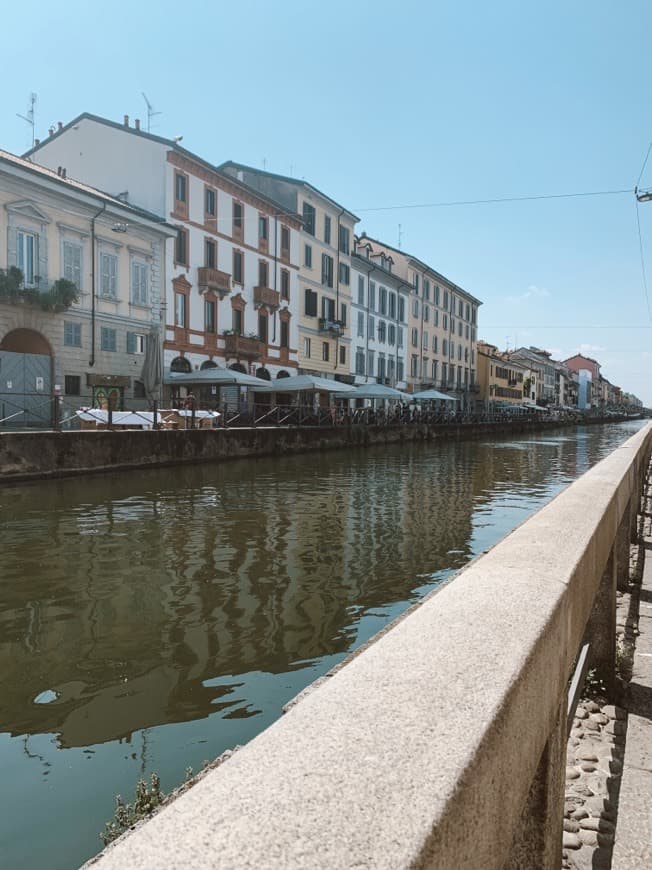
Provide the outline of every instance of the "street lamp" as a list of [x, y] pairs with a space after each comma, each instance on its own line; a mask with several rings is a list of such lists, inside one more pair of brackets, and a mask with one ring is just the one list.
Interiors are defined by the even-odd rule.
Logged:
[[635, 189], [635, 195], [638, 202], [647, 202], [652, 201], [652, 190], [644, 191], [639, 191], [638, 186]]

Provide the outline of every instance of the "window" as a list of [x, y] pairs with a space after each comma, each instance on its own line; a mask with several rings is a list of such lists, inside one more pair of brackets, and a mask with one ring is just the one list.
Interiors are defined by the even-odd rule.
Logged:
[[26, 286], [32, 286], [35, 281], [35, 263], [37, 260], [37, 238], [35, 235], [21, 231], [17, 231], [17, 265], [23, 275], [24, 282]]
[[243, 321], [243, 312], [239, 309], [234, 308], [232, 311], [232, 328], [234, 333], [238, 335], [242, 335]]
[[344, 263], [340, 263], [339, 268], [339, 282], [345, 285], [350, 285], [350, 267]]
[[324, 215], [324, 242], [329, 245], [331, 241], [331, 219], [329, 215]]
[[426, 350], [430, 349], [429, 348], [429, 333], [426, 331], [424, 331], [422, 337], [422, 347]]
[[375, 289], [376, 287], [375, 282], [371, 281], [369, 282], [368, 299], [368, 306], [371, 311], [375, 310]]
[[438, 352], [438, 339], [437, 335], [433, 335], [432, 348], [433, 352], [436, 353]]
[[303, 204], [303, 224], [305, 232], [306, 232], [313, 236], [315, 235], [315, 208], [311, 205], [305, 202]]
[[462, 337], [463, 333], [463, 323], [460, 319], [460, 321], [458, 321], [458, 333], [459, 337]]
[[403, 348], [403, 330], [400, 326], [397, 330], [397, 347], [399, 348]]
[[358, 312], [357, 317], [357, 337], [364, 337], [364, 312]]
[[423, 318], [424, 322], [428, 322], [429, 320], [429, 306], [425, 305], [423, 307]]
[[318, 305], [318, 297], [317, 293], [309, 289], [305, 289], [304, 315], [317, 317]]
[[143, 381], [139, 380], [134, 380], [133, 389], [133, 395], [134, 399], [146, 399], [146, 394], [145, 389]]
[[205, 188], [205, 214], [208, 216], [216, 216], [216, 194], [215, 190], [210, 188]]
[[438, 362], [439, 361], [436, 360], [432, 361], [432, 375], [431, 375], [433, 382], [437, 382], [438, 370]]
[[470, 336], [470, 328], [468, 324], [468, 322], [465, 326], [465, 336], [466, 340], [468, 340]]
[[365, 371], [365, 354], [363, 349], [357, 347], [356, 351], [355, 364], [355, 372], [360, 375], [364, 375]]
[[431, 300], [430, 299], [430, 282], [428, 279], [424, 279], [424, 299], [427, 301]]
[[179, 327], [185, 328], [186, 324], [186, 295], [182, 293], [175, 293], [175, 325]]
[[335, 301], [323, 295], [322, 300], [322, 318], [331, 322], [334, 322], [336, 318], [336, 312]]
[[454, 359], [455, 355], [455, 343], [451, 340], [449, 343], [449, 354], [450, 358]]
[[388, 344], [391, 346], [395, 345], [396, 341], [396, 329], [395, 325], [390, 323], [388, 327]]
[[330, 346], [329, 342], [323, 342], [322, 345], [322, 360], [327, 362], [328, 360], [329, 362], [329, 352]]
[[464, 304], [462, 300], [460, 300], [462, 299], [458, 300], [458, 317], [463, 318], [464, 312]]
[[443, 309], [447, 311], [448, 309], [448, 297], [449, 295], [447, 290], [444, 290], [443, 299]]
[[437, 308], [433, 309], [433, 323], [435, 327], [439, 327], [439, 312]]
[[455, 321], [451, 315], [450, 322], [450, 329], [452, 334], [454, 335], [455, 334], [456, 324], [455, 326]]
[[419, 300], [415, 298], [413, 301], [413, 316], [416, 318], [420, 317], [419, 316]]
[[462, 345], [460, 344], [458, 344], [457, 348], [458, 354], [457, 352], [458, 360], [459, 361], [463, 360], [462, 359]]
[[419, 275], [415, 272], [414, 279], [414, 283], [413, 285], [416, 293], [418, 296], [419, 290]]
[[111, 328], [101, 327], [101, 337], [100, 346], [102, 351], [112, 352], [116, 352], [117, 348], [117, 337], [116, 330]]
[[419, 343], [419, 333], [417, 328], [412, 328], [411, 333], [411, 343], [413, 347], [418, 347]]
[[379, 310], [382, 315], [387, 315], [387, 289], [382, 286], [379, 289]]
[[347, 323], [347, 305], [344, 303], [340, 303], [340, 322], [343, 327], [346, 327]]
[[312, 268], [312, 247], [307, 244], [304, 247], [304, 265], [309, 268]]
[[321, 280], [323, 284], [329, 287], [333, 287], [333, 258], [326, 254], [322, 254], [322, 276]]
[[233, 228], [241, 235], [243, 224], [243, 208], [242, 204], [234, 201], [233, 204]]
[[77, 289], [81, 289], [82, 271], [82, 246], [68, 241], [64, 241], [63, 246], [63, 277], [74, 284]]
[[214, 334], [216, 331], [216, 320], [215, 316], [216, 310], [216, 306], [215, 301], [206, 299], [204, 306], [205, 328], [205, 333]]
[[145, 354], [145, 348], [146, 338], [144, 334], [129, 332], [127, 332], [127, 354]]
[[216, 268], [217, 256], [216, 243], [212, 240], [205, 240], [205, 266], [213, 269]]
[[448, 331], [448, 315], [444, 314], [442, 318], [442, 324], [444, 331]]
[[369, 375], [373, 375], [375, 368], [375, 352], [371, 350], [367, 352], [367, 371]]
[[177, 235], [175, 247], [175, 263], [182, 265], [187, 265], [188, 261], [188, 257], [187, 232], [183, 229], [179, 228], [177, 231]]
[[396, 297], [395, 293], [389, 292], [389, 317], [396, 320]]
[[350, 233], [349, 229], [345, 227], [340, 225], [339, 230], [339, 250], [345, 254], [349, 254], [350, 250]]
[[262, 259], [259, 263], [258, 282], [259, 286], [264, 287], [268, 287], [268, 273], [269, 269], [267, 261], [262, 261]]
[[446, 385], [447, 377], [447, 367], [448, 369], [447, 363], [442, 363], [442, 384]]
[[378, 360], [378, 377], [382, 382], [385, 378], [386, 368], [386, 359], [384, 353], [380, 353]]
[[289, 258], [290, 238], [289, 228], [282, 226], [281, 229], [281, 256], [284, 257]]
[[436, 305], [440, 305], [440, 290], [439, 285], [435, 285], [434, 290], [434, 301]]
[[244, 280], [243, 269], [243, 252], [235, 250], [233, 252], [233, 281], [238, 284], [243, 284]]
[[269, 228], [268, 223], [268, 218], [264, 216], [259, 216], [259, 239], [267, 241], [268, 239], [268, 232]]
[[290, 275], [288, 271], [282, 268], [280, 275], [281, 279], [281, 298], [285, 300], [290, 300]]
[[399, 297], [398, 302], [398, 321], [405, 322], [405, 297]]
[[386, 343], [386, 323], [384, 320], [380, 320], [378, 324], [378, 341], [382, 343]]
[[465, 320], [468, 322], [470, 319], [470, 306], [467, 302], [465, 310]]
[[82, 324], [68, 321], [64, 321], [64, 346], [81, 347], [81, 325]]
[[358, 304], [362, 306], [364, 305], [364, 278], [361, 274], [358, 277]]
[[342, 345], [341, 345], [339, 349], [339, 361], [341, 365], [345, 365], [346, 363], [346, 346]]
[[404, 369], [404, 365], [402, 360], [398, 360], [397, 365], [397, 379], [399, 382], [403, 381]]
[[280, 320], [280, 346], [283, 348], [289, 348], [289, 322], [286, 320]]
[[442, 353], [445, 358], [448, 354], [448, 343], [447, 339], [443, 339], [442, 344]]
[[369, 338], [373, 339], [375, 334], [375, 320], [373, 316], [368, 316], [368, 322], [367, 333]]
[[142, 262], [133, 261], [131, 265], [131, 283], [132, 281], [131, 295], [133, 304], [143, 306], [148, 306], [148, 287], [149, 269], [147, 264]]
[[175, 173], [175, 197], [176, 201], [185, 203], [187, 199], [187, 179], [185, 175], [181, 173]]
[[117, 273], [118, 259], [116, 255], [101, 252], [100, 257], [100, 292], [102, 296], [113, 298], [117, 298]]
[[259, 313], [258, 318], [258, 337], [265, 345], [268, 341], [268, 319], [267, 314]]
[[305, 358], [309, 359], [311, 356], [311, 338], [304, 338], [303, 353]]
[[418, 373], [418, 356], [413, 354], [411, 357], [411, 377], [417, 377]]
[[81, 391], [81, 380], [80, 376], [74, 375], [65, 375], [64, 384], [64, 390], [66, 395], [80, 395]]

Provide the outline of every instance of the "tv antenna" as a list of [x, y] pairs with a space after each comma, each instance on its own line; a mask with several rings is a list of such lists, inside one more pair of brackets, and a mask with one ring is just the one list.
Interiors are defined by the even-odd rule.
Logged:
[[34, 147], [35, 141], [35, 107], [37, 100], [37, 94], [33, 92], [30, 95], [30, 106], [26, 115], [16, 113], [18, 117], [26, 122], [31, 127], [32, 135], [32, 147]]
[[147, 132], [149, 133], [151, 129], [151, 119], [156, 116], [163, 114], [161, 111], [155, 111], [153, 106], [150, 102], [147, 96], [144, 92], [141, 92], [147, 108]]
[[402, 240], [402, 226], [399, 222], [398, 227], [398, 249], [401, 250]]

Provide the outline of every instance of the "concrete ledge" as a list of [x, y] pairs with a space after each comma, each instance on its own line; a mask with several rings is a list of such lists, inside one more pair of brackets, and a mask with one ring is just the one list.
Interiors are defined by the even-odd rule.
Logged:
[[537, 422], [504, 424], [363, 426], [324, 428], [255, 428], [178, 431], [100, 431], [0, 433], [0, 484], [146, 467], [162, 467], [188, 463], [212, 462], [248, 457], [276, 456], [311, 451], [446, 439], [459, 440], [560, 428], [560, 423]]
[[97, 860], [103, 870], [130, 868], [392, 868], [413, 866], [465, 870], [504, 867], [539, 761], [556, 722], [570, 672], [621, 519], [638, 490], [652, 447], [652, 429], [649, 425], [423, 603], [214, 772], [132, 834], [107, 849]]

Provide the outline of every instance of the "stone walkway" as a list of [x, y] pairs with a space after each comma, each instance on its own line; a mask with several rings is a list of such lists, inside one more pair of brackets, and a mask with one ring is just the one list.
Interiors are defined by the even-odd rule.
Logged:
[[[630, 582], [628, 593], [618, 593], [617, 611], [619, 694], [623, 706], [601, 705], [592, 700], [584, 700], [578, 705], [567, 748], [566, 793], [562, 866], [568, 870], [638, 870], [652, 866], [652, 483], [647, 488], [639, 523], [639, 543], [631, 549]], [[590, 694], [601, 694], [589, 673], [586, 684]]]

